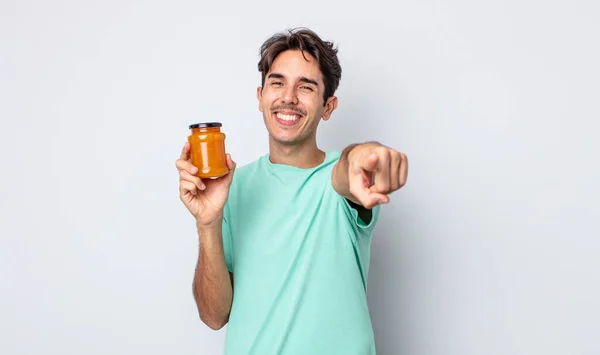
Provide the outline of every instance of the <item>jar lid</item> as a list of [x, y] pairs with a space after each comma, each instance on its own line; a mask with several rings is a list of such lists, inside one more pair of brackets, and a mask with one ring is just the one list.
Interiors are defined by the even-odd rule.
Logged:
[[223, 125], [219, 122], [208, 122], [204, 123], [199, 123], [193, 124], [189, 126], [189, 129], [200, 128], [216, 127], [220, 127]]

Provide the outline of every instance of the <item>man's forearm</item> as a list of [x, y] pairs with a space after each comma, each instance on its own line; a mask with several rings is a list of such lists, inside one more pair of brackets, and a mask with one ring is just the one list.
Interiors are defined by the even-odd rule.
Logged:
[[216, 330], [221, 328], [227, 323], [231, 307], [233, 296], [233, 292], [230, 275], [226, 265], [223, 248], [222, 239], [222, 230], [220, 225], [215, 227], [207, 228], [203, 226], [198, 226], [199, 240], [199, 256], [193, 283], [193, 291], [201, 320], [211, 328]]
[[345, 148], [342, 152], [339, 159], [334, 168], [332, 176], [332, 182], [334, 190], [339, 194], [349, 200], [357, 204], [360, 204], [353, 196], [350, 191], [349, 186], [349, 168], [348, 155], [351, 150], [360, 144], [352, 144]]

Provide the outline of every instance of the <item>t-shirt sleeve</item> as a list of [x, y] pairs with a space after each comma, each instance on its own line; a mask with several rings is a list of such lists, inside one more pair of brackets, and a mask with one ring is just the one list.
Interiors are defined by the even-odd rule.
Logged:
[[229, 215], [227, 207], [224, 211], [224, 215], [222, 225], [222, 233], [223, 247], [226, 264], [229, 272], [233, 272], [233, 248], [232, 235], [231, 233], [230, 222], [228, 221]]
[[379, 218], [381, 206], [379, 204], [371, 209], [372, 213], [371, 220], [367, 223], [360, 218], [356, 209], [350, 205], [349, 201], [345, 198], [339, 195], [339, 203], [340, 207], [347, 218], [357, 236], [362, 237], [370, 236], [372, 233]]

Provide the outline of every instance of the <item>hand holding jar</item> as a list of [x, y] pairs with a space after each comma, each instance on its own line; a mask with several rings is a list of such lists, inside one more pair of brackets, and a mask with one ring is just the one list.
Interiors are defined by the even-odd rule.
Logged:
[[176, 166], [179, 171], [180, 179], [180, 199], [196, 219], [199, 225], [207, 226], [221, 223], [223, 208], [227, 200], [235, 168], [235, 164], [228, 153], [226, 154], [224, 145], [225, 135], [220, 132], [221, 123], [202, 123], [189, 126], [192, 132], [188, 138], [188, 142], [184, 145], [180, 158], [176, 161]]

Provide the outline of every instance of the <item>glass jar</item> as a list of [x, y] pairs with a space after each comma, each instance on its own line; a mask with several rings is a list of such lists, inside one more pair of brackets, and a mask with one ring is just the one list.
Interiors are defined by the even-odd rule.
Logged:
[[229, 172], [227, 165], [226, 153], [224, 144], [226, 135], [221, 132], [222, 123], [216, 122], [209, 122], [207, 123], [199, 123], [190, 125], [191, 133], [188, 137], [188, 141], [191, 147], [190, 152], [192, 164], [198, 168], [196, 175], [202, 179], [209, 178], [215, 179], [225, 175]]

